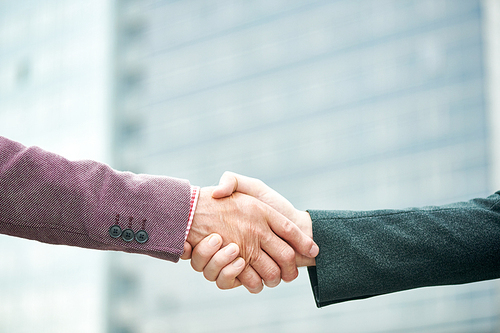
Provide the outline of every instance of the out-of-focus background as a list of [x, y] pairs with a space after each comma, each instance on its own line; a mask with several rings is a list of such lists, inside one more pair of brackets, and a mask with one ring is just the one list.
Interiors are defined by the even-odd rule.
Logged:
[[[110, 0], [4, 0], [0, 2], [0, 135], [28, 145], [37, 145], [71, 159], [95, 159], [109, 164], [116, 169], [186, 178], [195, 185], [214, 185], [226, 169], [262, 179], [301, 209], [373, 209], [442, 204], [491, 194], [500, 187], [500, 0], [339, 0], [170, 1]], [[243, 289], [222, 292], [190, 268], [188, 261], [175, 264], [143, 256], [93, 251], [45, 244], [2, 236], [0, 240], [0, 332], [90, 332], [94, 333], [211, 332], [500, 332], [500, 285], [497, 280], [457, 286], [424, 288], [316, 309], [305, 269], [297, 280], [252, 296]]]

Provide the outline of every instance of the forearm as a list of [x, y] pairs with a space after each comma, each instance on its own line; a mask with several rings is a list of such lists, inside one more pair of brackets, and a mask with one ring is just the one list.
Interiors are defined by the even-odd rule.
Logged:
[[465, 283], [500, 277], [500, 195], [496, 194], [488, 198], [472, 200], [468, 202], [436, 207], [427, 207], [418, 209], [373, 211], [369, 212], [333, 211], [310, 211], [313, 224], [313, 235], [320, 248], [320, 252], [316, 260], [316, 268], [309, 269], [318, 306], [326, 305], [346, 300], [368, 297], [381, 294], [424, 286]]
[[[28, 148], [0, 136], [0, 233], [31, 239], [53, 244], [62, 244], [96, 249], [113, 250], [141, 253], [173, 261], [177, 261], [182, 252], [186, 228], [189, 217], [191, 188], [187, 181], [165, 177], [142, 175], [116, 171], [101, 163], [90, 161], [73, 162], [35, 147]], [[143, 244], [133, 239], [127, 242], [122, 237], [112, 238], [109, 233], [109, 228], [117, 223], [122, 230], [129, 228], [135, 233], [142, 229], [148, 233], [149, 239]]]

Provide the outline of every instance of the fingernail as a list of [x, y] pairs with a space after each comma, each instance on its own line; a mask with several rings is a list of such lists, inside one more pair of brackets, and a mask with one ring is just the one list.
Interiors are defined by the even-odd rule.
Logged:
[[213, 235], [212, 235], [209, 240], [208, 243], [210, 246], [214, 247], [218, 245], [219, 244], [219, 240], [217, 236]]
[[319, 247], [315, 244], [313, 244], [309, 253], [311, 257], [316, 257], [318, 255], [319, 251]]
[[225, 250], [225, 254], [228, 255], [232, 255], [236, 253], [237, 252], [236, 245], [234, 244], [230, 244]]
[[233, 261], [233, 266], [237, 268], [241, 268], [244, 264], [244, 260], [242, 258], [238, 258], [234, 263]]

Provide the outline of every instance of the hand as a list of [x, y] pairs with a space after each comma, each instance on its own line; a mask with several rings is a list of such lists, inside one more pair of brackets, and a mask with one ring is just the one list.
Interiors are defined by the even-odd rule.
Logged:
[[[290, 202], [259, 180], [228, 172], [222, 176], [219, 186], [215, 188], [212, 194], [215, 197], [223, 197], [231, 194], [235, 191], [243, 191], [265, 202], [285, 215], [296, 222], [300, 227], [303, 232], [312, 238], [312, 222], [308, 213], [296, 210]], [[217, 277], [217, 286], [222, 289], [232, 288], [231, 285], [238, 286], [241, 282], [246, 288], [250, 290], [247, 284], [254, 285], [261, 278], [257, 276], [246, 276], [244, 281], [240, 275], [240, 282], [237, 277], [237, 271], [229, 266], [231, 262], [237, 254], [229, 255], [215, 247], [209, 247], [207, 242], [202, 242], [195, 249], [192, 256], [192, 264], [196, 261], [196, 270], [201, 271], [201, 270], [212, 278]], [[297, 266], [311, 266], [316, 264], [314, 260], [303, 255], [296, 253], [296, 262]], [[191, 257], [191, 248], [188, 244], [185, 248], [185, 253], [182, 258], [187, 259]], [[225, 288], [221, 288], [222, 284]]]
[[232, 243], [221, 249], [222, 243], [221, 235], [213, 234], [203, 239], [194, 249], [191, 264], [194, 269], [199, 272], [203, 271], [205, 278], [210, 281], [215, 281], [217, 285], [220, 289], [231, 289], [240, 286], [241, 284], [237, 277], [244, 269], [246, 264], [244, 259], [237, 257], [239, 253], [239, 248], [237, 244]]
[[[313, 238], [312, 227], [312, 220], [307, 212], [298, 210], [285, 198], [277, 192], [258, 179], [253, 178], [226, 171], [222, 176], [219, 183], [212, 192], [213, 198], [221, 198], [230, 195], [235, 192], [239, 192], [253, 197], [273, 208], [295, 223], [304, 234], [308, 235], [311, 239]], [[297, 267], [306, 266], [315, 266], [315, 261], [314, 257], [308, 257], [297, 253], [296, 258]]]
[[[239, 245], [239, 249], [248, 266], [244, 270], [239, 276], [239, 280], [251, 291], [257, 292], [256, 273], [260, 275], [267, 286], [274, 286], [279, 284], [281, 278], [285, 281], [291, 281], [297, 277], [298, 273], [295, 263], [295, 251], [307, 257], [315, 257], [319, 250], [311, 238], [305, 235], [290, 221], [267, 205], [247, 195], [236, 193], [224, 198], [216, 199], [212, 197], [212, 188], [203, 188], [200, 192], [200, 196], [187, 242], [194, 248], [203, 238], [214, 232], [221, 235], [223, 240], [223, 246], [233, 242]], [[189, 249], [185, 252], [189, 254]]]

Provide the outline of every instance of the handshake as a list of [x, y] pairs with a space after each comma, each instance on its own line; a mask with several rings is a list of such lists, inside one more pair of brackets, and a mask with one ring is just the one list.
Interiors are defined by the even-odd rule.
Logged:
[[320, 250], [312, 239], [312, 223], [308, 213], [295, 209], [291, 203], [278, 193], [259, 180], [227, 172], [222, 175], [219, 186], [202, 188], [200, 194], [190, 230], [184, 246], [184, 252], [181, 259], [191, 259], [191, 265], [197, 271], [202, 272], [207, 280], [214, 281], [220, 289], [230, 289], [243, 285], [252, 293], [259, 293], [263, 288], [263, 283], [269, 287], [276, 287], [281, 280], [289, 282], [295, 279], [298, 275], [297, 267], [315, 265], [315, 258]]
[[[265, 285], [275, 287], [281, 280], [292, 281], [298, 276], [297, 266], [309, 266], [308, 271], [317, 307], [354, 299], [359, 299], [418, 287], [465, 283], [500, 278], [500, 191], [488, 197], [445, 205], [403, 209], [384, 209], [373, 211], [318, 210], [298, 211], [284, 198], [259, 180], [225, 172], [218, 186], [201, 189], [184, 245], [183, 259], [191, 259], [191, 265], [223, 290], [243, 285], [252, 293], [259, 293]], [[0, 233], [50, 243], [105, 250], [118, 250], [146, 254], [175, 262], [184, 241], [185, 221], [192, 189], [187, 181], [170, 178], [117, 172], [105, 165], [90, 161], [73, 162], [35, 147], [29, 148], [0, 136]], [[142, 220], [142, 232], [148, 219], [159, 223], [149, 223], [148, 230], [157, 236], [147, 243], [114, 237], [108, 224], [117, 212], [129, 213], [129, 230], [134, 222]], [[315, 239], [322, 248], [318, 257], [319, 249], [313, 240], [313, 220]]]

